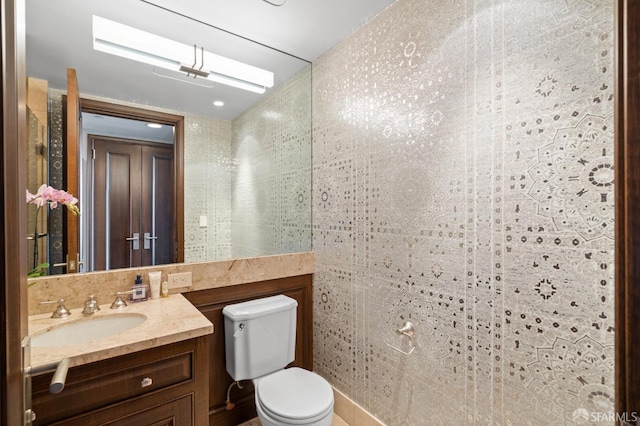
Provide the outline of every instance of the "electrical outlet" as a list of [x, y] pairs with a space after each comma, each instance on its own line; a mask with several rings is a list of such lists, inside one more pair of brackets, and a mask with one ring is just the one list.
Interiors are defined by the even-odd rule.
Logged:
[[168, 283], [169, 289], [183, 288], [192, 287], [192, 272], [183, 272], [181, 273], [168, 274]]

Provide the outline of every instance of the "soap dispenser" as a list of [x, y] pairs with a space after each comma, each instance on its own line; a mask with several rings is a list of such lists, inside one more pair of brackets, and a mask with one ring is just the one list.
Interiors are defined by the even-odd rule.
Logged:
[[137, 275], [134, 285], [132, 288], [133, 292], [130, 296], [130, 302], [139, 302], [148, 300], [147, 289], [147, 285], [143, 284], [141, 275]]

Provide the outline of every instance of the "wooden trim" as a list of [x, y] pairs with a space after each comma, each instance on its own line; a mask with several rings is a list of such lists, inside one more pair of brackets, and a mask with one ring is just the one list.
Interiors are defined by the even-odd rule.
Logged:
[[615, 309], [616, 327], [615, 337], [616, 367], [616, 412], [626, 416], [626, 420], [630, 423], [640, 411], [640, 147], [640, 25], [640, 3], [636, 0], [617, 0], [616, 5], [616, 109], [615, 113], [616, 191], [615, 205], [616, 217], [616, 305]]
[[3, 226], [0, 232], [2, 259], [0, 290], [2, 294], [2, 306], [0, 317], [2, 324], [0, 366], [0, 425], [6, 426], [23, 424], [25, 407], [29, 404], [24, 401], [23, 364], [21, 346], [22, 339], [28, 334], [27, 326], [26, 235], [26, 206], [25, 201], [26, 177], [25, 169], [26, 159], [26, 95], [24, 2], [15, 0], [2, 0], [0, 7], [0, 26], [2, 32], [0, 46], [2, 89], [2, 111], [1, 122], [3, 145], [1, 157], [2, 179], [1, 190], [3, 205], [0, 214], [3, 218]]
[[174, 126], [174, 198], [176, 230], [175, 234], [176, 238], [176, 263], [180, 263], [184, 262], [184, 118], [183, 116], [112, 103], [90, 99], [81, 98], [81, 107], [83, 112], [92, 113], [130, 119], [142, 120]]
[[179, 120], [174, 121], [175, 142], [174, 145], [174, 186], [175, 208], [176, 236], [176, 263], [184, 263], [184, 243], [185, 239], [184, 234], [184, 144], [184, 117], [180, 116]]
[[209, 413], [208, 409], [209, 403], [209, 374], [201, 374], [209, 371], [209, 344], [208, 336], [202, 336], [195, 340], [196, 347], [195, 352], [196, 355], [194, 365], [195, 370], [194, 405], [194, 425], [207, 425], [209, 418]]
[[[79, 160], [80, 156], [79, 143], [81, 135], [80, 106], [78, 81], [75, 69], [67, 68], [67, 95], [65, 99], [65, 103], [66, 107], [65, 112], [65, 154], [65, 190], [80, 199], [79, 188]], [[79, 236], [80, 234], [78, 217], [67, 208], [64, 215], [64, 251], [67, 257], [67, 267], [64, 273], [73, 273], [78, 272]]]

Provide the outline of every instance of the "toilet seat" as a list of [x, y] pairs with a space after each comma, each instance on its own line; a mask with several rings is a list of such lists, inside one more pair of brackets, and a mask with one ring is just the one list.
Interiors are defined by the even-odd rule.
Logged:
[[269, 417], [282, 423], [294, 425], [301, 424], [311, 424], [333, 414], [333, 390], [326, 380], [314, 373], [297, 367], [292, 367], [269, 375], [257, 380], [255, 384], [256, 394], [256, 402], [263, 413]]

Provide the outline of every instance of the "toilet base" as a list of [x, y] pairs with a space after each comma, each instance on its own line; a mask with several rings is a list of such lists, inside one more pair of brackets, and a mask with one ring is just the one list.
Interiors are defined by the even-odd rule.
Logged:
[[[256, 412], [263, 426], [330, 426], [333, 418], [334, 397], [331, 387], [325, 379], [310, 371], [297, 367], [280, 370], [263, 377], [254, 379]], [[293, 389], [306, 389], [303, 393], [282, 392], [283, 387]], [[278, 411], [274, 411], [275, 407], [279, 407]]]

